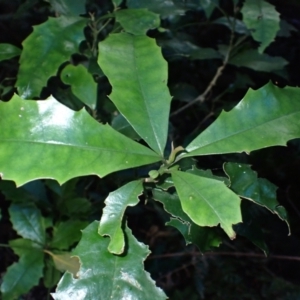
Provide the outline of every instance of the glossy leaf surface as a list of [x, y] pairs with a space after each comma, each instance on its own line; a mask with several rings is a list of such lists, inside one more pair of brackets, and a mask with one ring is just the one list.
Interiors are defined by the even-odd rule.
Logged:
[[264, 178], [258, 178], [256, 172], [252, 170], [250, 166], [245, 164], [231, 163], [224, 163], [224, 170], [229, 177], [231, 182], [231, 189], [235, 192], [240, 196], [244, 198], [252, 201], [259, 205], [264, 206], [274, 214], [277, 214], [282, 220], [286, 222], [290, 230], [286, 209], [278, 203], [276, 193], [277, 187], [266, 179]]
[[112, 87], [112, 91], [110, 98], [128, 121], [137, 132], [148, 144], [153, 150], [162, 155], [166, 144], [168, 127], [168, 120], [171, 98], [167, 86], [167, 62], [162, 58], [161, 50], [156, 44], [154, 40], [146, 36], [135, 36], [124, 33], [110, 35], [105, 41], [99, 43], [99, 56], [98, 60], [99, 64], [111, 83]]
[[273, 5], [263, 0], [246, 0], [243, 6], [241, 11], [243, 15], [243, 21], [251, 33], [253, 38], [257, 41], [261, 43], [258, 52], [263, 53], [266, 47], [275, 39], [276, 35], [280, 28], [280, 18], [278, 13]]
[[136, 35], [145, 35], [149, 29], [153, 29], [159, 27], [160, 23], [160, 19], [158, 15], [146, 9], [128, 9], [124, 10], [119, 10], [115, 13], [116, 17], [116, 21], [119, 22], [126, 32]]
[[17, 233], [23, 237], [41, 245], [44, 245], [45, 241], [45, 229], [44, 220], [39, 209], [35, 205], [31, 204], [27, 204], [11, 204], [9, 208], [9, 212], [11, 221], [13, 225], [13, 227], [17, 232]]
[[2, 298], [4, 300], [12, 300], [16, 299], [23, 294], [27, 292], [34, 286], [38, 284], [40, 278], [42, 277], [44, 264], [43, 262], [44, 256], [43, 250], [36, 244], [32, 241], [25, 239], [18, 239], [16, 240], [10, 241], [10, 245], [14, 251], [19, 257], [19, 261], [11, 265], [4, 276], [3, 281], [1, 286]]
[[61, 16], [58, 18], [50, 18], [45, 22], [40, 25], [34, 26], [33, 32], [27, 37], [23, 43], [23, 50], [20, 59], [20, 67], [16, 84], [20, 97], [27, 99], [31, 99], [34, 97], [39, 97], [42, 88], [46, 86], [48, 79], [56, 74], [60, 65], [70, 59], [71, 54], [77, 53], [79, 44], [84, 38], [83, 30], [86, 24], [86, 20], [78, 17], [65, 16]]
[[10, 44], [1, 43], [0, 46], [0, 61], [12, 58], [13, 57], [17, 56], [21, 54], [21, 49], [18, 48]]
[[[228, 112], [223, 111], [216, 121], [205, 130], [185, 148], [189, 153], [182, 155], [182, 157], [201, 155], [240, 152], [244, 151], [248, 153], [254, 150], [277, 145], [286, 145], [286, 142], [295, 138], [300, 137], [300, 101], [298, 101], [300, 93], [298, 88], [288, 87], [282, 89], [270, 83], [255, 91], [250, 88], [243, 100], [238, 105]], [[267, 106], [269, 113], [264, 113]]]
[[206, 227], [201, 227], [195, 224], [189, 217], [182, 209], [180, 200], [177, 194], [170, 194], [170, 193], [155, 189], [153, 192], [153, 198], [163, 204], [165, 210], [173, 216], [170, 221], [165, 224], [176, 228], [184, 237], [187, 244], [194, 243], [202, 253], [209, 250], [220, 245], [221, 241], [220, 237], [214, 228]]
[[[14, 180], [18, 186], [38, 178], [52, 178], [62, 183], [73, 177], [91, 174], [95, 174], [101, 177], [115, 171], [152, 163], [160, 160], [159, 156], [151, 150], [127, 138], [114, 130], [108, 125], [101, 125], [84, 110], [74, 112], [58, 102], [52, 97], [44, 101], [24, 101], [16, 95], [7, 103], [0, 103], [0, 127], [3, 129], [0, 134], [0, 172], [2, 178]], [[14, 160], [14, 164], [9, 163]]]
[[97, 85], [92, 76], [84, 66], [80, 65], [76, 66], [72, 65], [68, 65], [61, 71], [61, 78], [64, 83], [71, 85], [72, 93], [78, 98], [85, 104], [94, 110], [96, 108], [97, 100]]
[[172, 172], [172, 176], [176, 190], [180, 199], [183, 211], [198, 225], [203, 226], [211, 226], [209, 227], [220, 225], [231, 239], [235, 238], [235, 233], [231, 226], [242, 221], [240, 207], [240, 199], [237, 195], [227, 188], [225, 184], [221, 181], [203, 177], [179, 171]]
[[142, 180], [136, 180], [128, 183], [117, 190], [109, 194], [105, 201], [106, 206], [103, 210], [103, 212], [99, 226], [98, 233], [103, 236], [109, 236], [111, 240], [108, 247], [108, 251], [114, 254], [121, 254], [124, 252], [125, 244], [124, 236], [122, 226], [122, 220], [127, 206], [135, 206], [139, 201], [138, 196], [143, 192], [143, 187]]
[[68, 221], [62, 222], [56, 227], [53, 228], [53, 238], [50, 244], [50, 247], [62, 250], [66, 250], [76, 242], [80, 240], [81, 236], [81, 230], [85, 228], [88, 225], [87, 222], [80, 221], [79, 219], [69, 219]]
[[83, 237], [73, 253], [79, 256], [81, 263], [81, 267], [78, 275], [78, 279], [74, 279], [70, 273], [65, 273], [58, 285], [56, 292], [52, 295], [55, 300], [69, 300], [74, 299], [78, 300], [93, 299], [97, 299], [101, 294], [101, 299], [106, 300], [128, 299], [159, 300], [167, 298], [161, 290], [156, 287], [149, 274], [143, 270], [143, 261], [148, 256], [149, 252], [148, 248], [136, 240], [128, 228], [125, 229], [126, 238], [128, 242], [128, 249], [125, 256], [121, 256], [113, 255], [107, 250], [110, 239], [98, 235], [97, 230], [99, 223], [95, 221], [86, 228], [83, 232]]

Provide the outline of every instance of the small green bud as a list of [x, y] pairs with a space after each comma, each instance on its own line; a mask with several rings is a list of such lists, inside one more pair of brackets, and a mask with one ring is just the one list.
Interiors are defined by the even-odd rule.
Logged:
[[158, 171], [156, 170], [153, 170], [149, 171], [148, 175], [153, 179], [155, 179], [160, 175]]

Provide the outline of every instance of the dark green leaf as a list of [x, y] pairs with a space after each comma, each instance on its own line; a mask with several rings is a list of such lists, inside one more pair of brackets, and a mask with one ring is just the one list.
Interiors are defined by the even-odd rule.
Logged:
[[127, 138], [114, 130], [108, 125], [101, 125], [83, 110], [79, 112], [75, 112], [62, 105], [52, 97], [45, 101], [24, 101], [16, 95], [7, 103], [0, 103], [0, 125], [1, 129], [0, 138], [0, 172], [3, 179], [12, 179], [19, 185], [38, 178], [54, 178], [61, 184], [74, 177], [91, 174], [96, 174], [101, 177], [115, 171], [148, 164], [159, 161], [160, 157], [151, 150]]
[[112, 128], [126, 136], [134, 140], [138, 140], [142, 139], [140, 137], [132, 127], [122, 114], [118, 114], [118, 115], [114, 117], [111, 124]]
[[76, 242], [80, 241], [81, 235], [81, 230], [85, 228], [88, 225], [87, 222], [84, 222], [77, 219], [73, 220], [71, 219], [64, 222], [61, 222], [58, 226], [53, 228], [53, 238], [50, 244], [50, 247], [62, 250], [66, 250]]
[[73, 15], [77, 16], [85, 13], [85, 2], [87, 1], [81, 0], [45, 0], [49, 2], [57, 14], [62, 15], [70, 16]]
[[9, 209], [10, 217], [13, 227], [17, 232], [20, 235], [26, 239], [28, 239], [41, 245], [44, 245], [45, 241], [45, 229], [44, 220], [39, 209], [33, 204], [28, 204], [22, 203], [24, 204], [11, 204]]
[[10, 245], [14, 251], [20, 258], [18, 262], [11, 265], [4, 276], [3, 281], [1, 286], [2, 298], [4, 300], [13, 300], [17, 298], [23, 294], [27, 292], [34, 286], [38, 284], [40, 278], [42, 277], [44, 264], [43, 262], [44, 256], [43, 249], [32, 241], [24, 239], [19, 239], [10, 241]]
[[97, 85], [94, 80], [92, 76], [84, 66], [80, 65], [76, 66], [72, 65], [67, 65], [62, 71], [61, 76], [63, 83], [71, 85], [72, 93], [78, 98], [85, 104], [94, 110], [96, 108], [97, 100]]
[[125, 231], [126, 239], [128, 242], [128, 248], [125, 255], [119, 256], [111, 254], [107, 249], [110, 242], [110, 238], [105, 238], [98, 235], [97, 230], [99, 223], [95, 221], [86, 228], [83, 232], [83, 237], [73, 254], [80, 257], [81, 267], [78, 275], [78, 279], [74, 279], [70, 273], [65, 273], [57, 288], [56, 293], [52, 294], [54, 300], [83, 299], [99, 299], [100, 294], [102, 300], [136, 299], [151, 300], [159, 300], [167, 298], [161, 290], [157, 288], [147, 272], [143, 271], [143, 262], [150, 252], [145, 245], [136, 241], [131, 232], [126, 226]]
[[119, 22], [126, 32], [136, 35], [145, 35], [148, 30], [156, 28], [160, 25], [160, 20], [159, 15], [145, 9], [127, 9], [125, 10], [119, 10], [115, 12], [116, 17], [116, 21]]
[[57, 285], [57, 284], [61, 277], [61, 272], [56, 269], [53, 261], [51, 257], [45, 259], [45, 265], [43, 278], [43, 282], [45, 287], [50, 289]]
[[261, 43], [259, 49], [259, 53], [263, 53], [266, 47], [275, 39], [276, 35], [280, 28], [279, 24], [280, 22], [280, 16], [273, 5], [265, 1], [261, 0], [246, 0], [241, 11], [243, 15], [243, 20], [247, 27], [251, 32], [253, 38], [257, 41]]
[[224, 166], [224, 170], [230, 178], [231, 184], [231, 189], [235, 192], [240, 196], [244, 198], [252, 201], [258, 204], [267, 208], [273, 213], [278, 215], [282, 220], [286, 222], [290, 232], [290, 229], [287, 214], [284, 208], [279, 204], [277, 200], [276, 193], [277, 187], [266, 179], [262, 178], [258, 178], [256, 172], [252, 170], [250, 166], [245, 164], [231, 163], [225, 163]]
[[21, 49], [18, 48], [10, 44], [6, 44], [2, 43], [4, 44], [0, 44], [0, 61], [12, 58], [13, 57], [17, 56], [21, 54]]
[[229, 64], [231, 64], [240, 67], [244, 67], [252, 69], [256, 71], [266, 72], [270, 72], [283, 69], [288, 63], [284, 58], [280, 57], [276, 57], [270, 56], [267, 54], [261, 54], [256, 51], [257, 50], [251, 49], [239, 53], [229, 60]]
[[216, 7], [218, 4], [218, 0], [198, 0], [200, 5], [204, 11], [206, 15], [207, 18], [209, 19], [213, 11]]
[[172, 226], [179, 230], [185, 239], [186, 244], [194, 243], [202, 253], [209, 250], [213, 247], [218, 247], [221, 242], [220, 235], [216, 232], [215, 228], [203, 227], [196, 225], [182, 209], [180, 200], [177, 194], [172, 194], [155, 189], [153, 191], [153, 199], [162, 203], [166, 211], [171, 214], [175, 218], [171, 218], [171, 221], [167, 222], [166, 225]]
[[84, 40], [84, 35], [83, 30], [86, 24], [86, 20], [78, 17], [62, 16], [58, 18], [49, 18], [45, 23], [35, 26], [33, 32], [27, 37], [23, 43], [23, 49], [20, 60], [20, 67], [16, 84], [20, 97], [27, 99], [31, 99], [40, 95], [42, 88], [46, 86], [48, 79], [56, 74], [60, 65], [64, 62], [70, 59], [71, 54], [78, 52], [78, 47], [81, 41]]
[[173, 0], [163, 0], [165, 1], [159, 0], [127, 0], [127, 4], [128, 8], [147, 8], [152, 11], [161, 15], [162, 18], [166, 17], [170, 15], [182, 15], [186, 12], [185, 11], [184, 5], [180, 5]]
[[123, 216], [128, 205], [129, 206], [135, 206], [139, 201], [138, 196], [142, 193], [143, 189], [143, 180], [131, 181], [133, 182], [128, 183], [117, 190], [109, 194], [105, 201], [106, 206], [103, 210], [103, 214], [101, 218], [99, 226], [98, 233], [103, 236], [109, 236], [111, 240], [108, 247], [108, 251], [114, 254], [121, 254], [124, 252], [125, 244], [123, 230], [121, 227], [122, 223]]
[[[218, 119], [188, 145], [186, 149], [189, 153], [182, 155], [184, 157], [199, 155], [215, 154], [239, 152], [249, 152], [254, 150], [277, 145], [286, 145], [286, 142], [295, 138], [300, 137], [300, 124], [298, 121], [300, 117], [300, 101], [298, 101], [300, 91], [298, 88], [288, 87], [282, 89], [270, 83], [255, 91], [250, 89], [239, 104], [229, 112], [222, 112]], [[265, 112], [268, 107], [268, 113]]]
[[194, 165], [193, 168], [186, 171], [188, 173], [203, 177], [209, 178], [213, 179], [218, 180], [224, 183], [228, 186], [230, 185], [230, 182], [228, 178], [224, 177], [217, 176], [213, 174], [211, 170], [205, 170], [197, 169]]
[[171, 98], [167, 86], [167, 62], [162, 58], [161, 50], [156, 44], [154, 40], [146, 36], [135, 36], [124, 33], [111, 35], [104, 41], [99, 44], [99, 56], [98, 61], [103, 71], [108, 78], [113, 88], [110, 97], [119, 110], [142, 138], [159, 154], [163, 155], [167, 138], [168, 126], [168, 120]]
[[174, 171], [172, 174], [173, 181], [180, 199], [183, 211], [198, 225], [211, 227], [220, 224], [221, 226], [231, 239], [235, 238], [235, 233], [231, 226], [236, 224], [242, 221], [240, 207], [240, 198], [229, 189], [228, 189], [224, 183], [218, 180], [203, 177], [179, 171]]
[[192, 243], [197, 246], [199, 250], [203, 253], [210, 250], [214, 247], [219, 247], [222, 241], [219, 234], [215, 230], [215, 228], [201, 227], [192, 222], [188, 223], [183, 222], [178, 219], [171, 218], [171, 220], [165, 224], [171, 226], [172, 226], [179, 230], [185, 239], [187, 245], [188, 244]]

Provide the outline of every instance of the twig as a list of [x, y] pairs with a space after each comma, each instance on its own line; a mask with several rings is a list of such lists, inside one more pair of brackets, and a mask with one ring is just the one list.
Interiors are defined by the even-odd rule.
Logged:
[[185, 110], [191, 106], [198, 102], [200, 103], [204, 102], [207, 95], [212, 89], [216, 83], [219, 77], [221, 76], [224, 69], [228, 63], [233, 46], [234, 35], [235, 29], [235, 17], [234, 19], [231, 31], [230, 41], [229, 45], [228, 50], [225, 56], [222, 64], [217, 70], [214, 76], [207, 87], [204, 92], [193, 100], [174, 112], [169, 116], [173, 117]]

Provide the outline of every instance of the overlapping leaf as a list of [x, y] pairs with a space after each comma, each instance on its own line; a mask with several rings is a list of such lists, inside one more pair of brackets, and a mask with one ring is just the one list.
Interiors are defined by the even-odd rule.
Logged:
[[46, 86], [48, 79], [56, 74], [60, 65], [69, 60], [71, 55], [78, 52], [78, 47], [81, 41], [84, 40], [84, 34], [83, 30], [87, 20], [77, 17], [65, 16], [61, 16], [58, 18], [50, 18], [44, 23], [40, 25], [34, 26], [34, 31], [27, 37], [23, 43], [23, 50], [20, 59], [20, 67], [16, 84], [19, 94], [22, 98], [31, 99], [40, 95], [42, 88]]
[[93, 299], [97, 299], [101, 296], [101, 300], [133, 299], [154, 300], [161, 300], [167, 298], [161, 290], [157, 288], [147, 272], [143, 271], [143, 262], [149, 253], [149, 251], [146, 246], [138, 242], [133, 236], [130, 230], [126, 227], [125, 232], [128, 245], [126, 255], [122, 256], [113, 255], [107, 250], [110, 239], [98, 235], [97, 230], [99, 223], [95, 221], [84, 230], [82, 239], [75, 250], [73, 254], [80, 257], [81, 267], [78, 275], [78, 279], [74, 279], [70, 273], [65, 273], [57, 288], [56, 292], [52, 295], [55, 300], [63, 300], [74, 299], [78, 300]]
[[18, 48], [10, 44], [8, 44], [2, 43], [4, 44], [0, 44], [0, 61], [12, 58], [13, 57], [17, 56], [21, 54], [21, 49]]
[[185, 238], [186, 244], [194, 243], [202, 253], [220, 245], [221, 239], [219, 235], [214, 228], [206, 227], [201, 227], [195, 224], [189, 217], [182, 209], [181, 203], [179, 198], [177, 194], [173, 194], [159, 190], [155, 189], [153, 192], [153, 199], [162, 203], [166, 211], [172, 215], [172, 217], [170, 221], [165, 224], [176, 228], [183, 236]]
[[163, 155], [164, 150], [167, 138], [169, 110], [171, 97], [167, 87], [167, 62], [163, 59], [160, 48], [156, 44], [154, 40], [146, 36], [135, 36], [125, 33], [111, 35], [104, 41], [99, 44], [99, 56], [98, 61], [103, 71], [109, 79], [113, 89], [110, 98], [128, 121], [141, 137], [158, 153]]
[[83, 110], [79, 112], [75, 112], [62, 105], [52, 97], [45, 101], [24, 101], [16, 95], [7, 103], [0, 103], [0, 125], [1, 129], [0, 138], [0, 172], [3, 179], [12, 179], [19, 185], [38, 178], [52, 178], [62, 183], [73, 177], [90, 174], [96, 174], [101, 177], [115, 171], [152, 163], [160, 160], [159, 156], [151, 150], [135, 142], [115, 131], [108, 125], [101, 125]]
[[288, 63], [288, 61], [281, 57], [278, 57], [270, 56], [267, 54], [261, 54], [256, 51], [257, 50], [251, 49], [239, 53], [232, 58], [230, 59], [229, 63], [236, 66], [240, 67], [244, 67], [252, 69], [256, 71], [266, 72], [270, 72], [283, 69]]
[[178, 171], [174, 171], [172, 174], [173, 181], [180, 199], [183, 211], [198, 225], [203, 226], [217, 226], [219, 223], [230, 238], [235, 238], [235, 233], [231, 226], [236, 224], [242, 221], [240, 207], [240, 199], [237, 195], [227, 188], [225, 184], [221, 181], [209, 178], [202, 177], [184, 172]]
[[149, 29], [153, 29], [159, 27], [160, 21], [159, 15], [156, 14], [146, 9], [127, 9], [125, 10], [119, 10], [115, 13], [116, 15], [116, 21], [119, 22], [126, 32], [131, 33], [137, 35], [141, 35], [146, 34], [146, 33]]
[[39, 209], [33, 204], [27, 204], [12, 204], [9, 209], [10, 218], [14, 228], [17, 232], [17, 233], [23, 237], [41, 245], [44, 245], [45, 241], [45, 229], [44, 220]]
[[85, 1], [79, 0], [47, 0], [51, 5], [57, 14], [61, 15], [65, 15], [72, 16], [72, 15], [77, 16], [85, 13]]
[[259, 48], [259, 52], [262, 53], [269, 44], [275, 39], [276, 35], [280, 28], [280, 18], [278, 13], [273, 5], [263, 0], [246, 0], [244, 4], [241, 12], [243, 13], [243, 20], [247, 27], [251, 32], [253, 38], [257, 41], [261, 43]]
[[229, 112], [222, 112], [219, 118], [185, 148], [190, 152], [181, 156], [183, 157], [199, 155], [216, 154], [238, 152], [249, 152], [254, 150], [277, 145], [286, 145], [286, 142], [295, 138], [300, 137], [300, 101], [298, 101], [300, 94], [299, 88], [287, 87], [282, 89], [270, 83], [255, 91], [250, 89], [239, 104]]
[[273, 213], [276, 214], [289, 225], [287, 213], [284, 207], [279, 204], [277, 200], [276, 193], [277, 187], [266, 179], [262, 178], [257, 178], [257, 173], [252, 170], [250, 166], [245, 164], [231, 163], [224, 163], [224, 170], [229, 177], [231, 182], [231, 189], [239, 195], [244, 198], [252, 201], [260, 205], [265, 207]]
[[61, 74], [62, 81], [67, 84], [71, 85], [72, 93], [77, 97], [84, 103], [91, 108], [94, 109], [96, 108], [97, 100], [97, 85], [91, 75], [85, 67], [81, 65], [76, 66], [72, 65], [67, 65], [63, 70]]
[[81, 230], [85, 228], [88, 224], [85, 222], [81, 221], [77, 219], [69, 219], [68, 221], [62, 222], [56, 227], [53, 228], [53, 238], [50, 244], [50, 247], [62, 250], [66, 250], [76, 242], [80, 240], [81, 236]]
[[10, 241], [10, 245], [14, 251], [19, 257], [19, 261], [11, 265], [4, 276], [3, 281], [1, 286], [2, 298], [4, 300], [12, 300], [16, 299], [23, 294], [27, 292], [34, 286], [38, 284], [40, 278], [42, 277], [44, 265], [43, 261], [44, 257], [43, 249], [38, 245], [34, 242], [26, 239], [18, 239], [16, 240]]
[[124, 252], [125, 244], [124, 236], [122, 226], [122, 221], [125, 210], [127, 206], [134, 206], [139, 202], [138, 196], [142, 193], [143, 187], [142, 180], [136, 180], [128, 183], [117, 190], [109, 194], [105, 201], [106, 206], [103, 210], [103, 214], [99, 226], [98, 233], [103, 236], [109, 236], [111, 240], [108, 247], [109, 252], [116, 254], [121, 254]]

